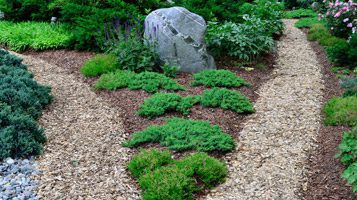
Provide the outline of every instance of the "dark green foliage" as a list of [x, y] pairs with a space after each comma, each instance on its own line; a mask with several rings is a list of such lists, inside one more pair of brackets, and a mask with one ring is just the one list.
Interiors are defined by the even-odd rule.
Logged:
[[318, 17], [311, 17], [309, 18], [304, 18], [299, 20], [295, 23], [295, 27], [300, 28], [306, 28], [310, 27], [314, 24], [322, 23], [316, 18]]
[[137, 90], [142, 89], [150, 93], [158, 92], [160, 89], [176, 91], [179, 90], [184, 90], [184, 87], [180, 85], [175, 81], [161, 74], [153, 72], [144, 72], [137, 74], [129, 83], [128, 87], [133, 90]]
[[357, 96], [357, 79], [355, 76], [354, 78], [348, 79], [342, 79], [341, 87], [345, 90], [344, 95], [343, 93], [343, 97], [352, 96]]
[[199, 102], [199, 97], [197, 96], [193, 96], [181, 97], [181, 96], [174, 93], [157, 93], [152, 96], [144, 101], [144, 102], [140, 107], [138, 113], [140, 116], [152, 118], [155, 117], [160, 116], [168, 112], [175, 111], [182, 113], [185, 115], [189, 114], [190, 110], [191, 107], [195, 104]]
[[17, 21], [38, 20], [43, 21], [49, 21], [51, 17], [55, 15], [56, 14], [56, 10], [49, 10], [48, 8], [48, 4], [51, 0], [0, 0], [0, 10], [4, 12], [5, 12], [5, 18], [6, 20]]
[[357, 96], [348, 96], [350, 97], [345, 97], [343, 98], [339, 97], [335, 97], [329, 100], [326, 104], [324, 108], [325, 116], [326, 114], [325, 120], [325, 124], [330, 125], [343, 125], [356, 126], [357, 124]]
[[115, 56], [111, 54], [105, 55], [107, 54], [98, 54], [93, 58], [87, 61], [86, 62], [83, 66], [80, 71], [83, 75], [90, 77], [97, 76], [106, 73], [114, 71], [119, 68], [119, 65], [116, 56]]
[[318, 24], [313, 24], [311, 27], [311, 28], [308, 33], [308, 40], [313, 41], [318, 41], [322, 39], [327, 37], [331, 37], [331, 35], [325, 25], [320, 23]]
[[143, 175], [160, 167], [166, 165], [173, 163], [170, 152], [168, 151], [160, 151], [155, 149], [147, 150], [143, 149], [145, 150], [141, 150], [139, 154], [135, 155], [131, 161], [129, 163], [128, 168], [134, 177], [138, 178]]
[[129, 71], [117, 70], [117, 71], [106, 74], [103, 74], [97, 81], [95, 85], [95, 88], [98, 89], [105, 89], [112, 90], [124, 88], [128, 87], [129, 82], [133, 79], [136, 74], [133, 72]]
[[38, 84], [33, 79], [33, 75], [28, 72], [25, 65], [21, 64], [21, 59], [11, 55], [7, 51], [0, 50], [0, 160], [9, 157], [23, 157], [40, 154], [43, 150], [42, 145], [46, 140], [45, 136], [42, 129], [37, 126], [36, 119], [40, 116], [44, 106], [50, 103], [52, 99], [50, 95], [50, 88]]
[[255, 111], [253, 107], [253, 105], [249, 100], [249, 99], [239, 93], [238, 92], [223, 88], [224, 89], [214, 88], [213, 89], [204, 91], [201, 97], [201, 105], [207, 107], [219, 107], [226, 110], [231, 110], [238, 113], [250, 113]]
[[357, 192], [357, 127], [355, 127], [349, 132], [345, 132], [341, 143], [339, 146], [339, 151], [337, 155], [337, 156], [341, 158], [341, 162], [346, 166], [346, 170], [342, 173], [342, 177], [346, 179], [348, 183], [352, 186], [354, 192]]
[[165, 64], [161, 67], [165, 76], [173, 78], [175, 78], [179, 69], [177, 66], [173, 66], [166, 63], [167, 64]]
[[236, 76], [237, 75], [232, 72], [227, 70], [207, 70], [200, 72], [193, 75], [194, 80], [193, 81], [192, 85], [195, 86], [203, 85], [209, 87], [229, 87], [227, 88], [234, 87], [238, 87], [244, 85], [249, 85], [244, 80]]
[[[142, 195], [143, 199], [172, 200], [194, 199], [193, 193], [197, 191], [212, 187], [220, 183], [222, 183], [227, 175], [227, 168], [225, 164], [216, 159], [209, 156], [205, 153], [199, 153], [188, 156], [180, 160], [172, 160], [168, 151], [160, 151], [153, 149], [148, 150], [143, 150], [130, 161], [129, 166], [135, 165], [135, 169], [129, 168], [132, 174], [140, 172], [139, 179], [139, 185], [143, 191]], [[203, 182], [203, 187], [198, 187], [197, 182]], [[137, 163], [141, 163], [138, 166]]]
[[287, 19], [296, 18], [301, 18], [308, 17], [315, 18], [317, 21], [317, 13], [313, 11], [315, 10], [310, 9], [306, 9], [300, 8], [300, 9], [288, 11], [286, 12], [284, 12], [284, 18], [289, 18]]
[[209, 122], [197, 120], [189, 120], [177, 118], [171, 118], [173, 119], [168, 119], [164, 125], [158, 126], [157, 125], [151, 126], [142, 131], [134, 133], [131, 139], [125, 143], [125, 146], [130, 147], [136, 147], [142, 144], [151, 142], [155, 143], [159, 143], [163, 146], [167, 147], [171, 150], [180, 151], [188, 150], [207, 151], [228, 151], [233, 149], [235, 145], [233, 138], [229, 135], [223, 132], [219, 126], [212, 126]]

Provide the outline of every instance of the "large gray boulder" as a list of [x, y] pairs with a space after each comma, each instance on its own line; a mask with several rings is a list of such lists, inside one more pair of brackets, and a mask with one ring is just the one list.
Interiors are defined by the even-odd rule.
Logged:
[[200, 16], [190, 12], [186, 9], [182, 7], [170, 7], [172, 8], [159, 9], [152, 12], [145, 18], [145, 38], [150, 42], [156, 44], [156, 50], [159, 55], [162, 62], [166, 62], [172, 65], [177, 65], [180, 69], [180, 71], [189, 72], [197, 72], [208, 69], [214, 69], [216, 68], [213, 57], [208, 54], [204, 40], [207, 26], [205, 20]]

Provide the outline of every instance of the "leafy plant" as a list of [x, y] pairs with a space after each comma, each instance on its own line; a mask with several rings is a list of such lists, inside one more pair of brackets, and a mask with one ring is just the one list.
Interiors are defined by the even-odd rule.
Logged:
[[193, 81], [192, 85], [195, 86], [203, 85], [209, 87], [238, 87], [244, 85], [248, 85], [248, 83], [244, 80], [236, 76], [237, 75], [231, 72], [232, 71], [224, 70], [206, 70], [201, 72], [200, 72], [193, 75], [194, 80]]
[[199, 97], [197, 96], [193, 96], [181, 97], [181, 96], [174, 93], [157, 93], [152, 96], [144, 101], [144, 102], [140, 107], [138, 114], [141, 116], [152, 118], [155, 117], [165, 114], [166, 112], [175, 111], [182, 113], [185, 115], [189, 114], [190, 110], [189, 109], [195, 104], [199, 102]]
[[345, 97], [343, 98], [339, 97], [335, 97], [329, 100], [326, 104], [324, 108], [325, 116], [326, 114], [325, 120], [325, 124], [330, 125], [343, 125], [356, 126], [357, 124], [357, 96], [351, 96], [349, 97]]
[[284, 12], [284, 18], [290, 19], [295, 18], [302, 18], [309, 17], [315, 19], [317, 19], [317, 14], [314, 10], [310, 9], [299, 8], [299, 9], [287, 11], [288, 12]]
[[152, 142], [157, 143], [159, 142], [162, 146], [168, 147], [170, 150], [181, 151], [187, 150], [208, 151], [228, 151], [233, 149], [235, 145], [233, 138], [229, 135], [225, 133], [221, 130], [219, 126], [213, 126], [209, 124], [209, 122], [197, 120], [189, 120], [177, 118], [174, 118], [166, 120], [166, 124], [159, 126], [155, 125], [149, 127], [142, 131], [134, 133], [131, 139], [124, 144], [125, 146], [130, 147], [136, 147], [144, 143]]
[[319, 21], [317, 17], [311, 17], [307, 18], [304, 18], [300, 19], [295, 23], [295, 27], [300, 28], [308, 28], [312, 26], [314, 24], [318, 24], [322, 22], [320, 21]]
[[179, 68], [176, 66], [172, 66], [166, 63], [160, 68], [162, 68], [164, 75], [168, 77], [175, 78], [177, 74]]
[[136, 74], [133, 72], [129, 71], [117, 70], [117, 71], [105, 74], [102, 75], [97, 81], [95, 85], [95, 88], [98, 89], [105, 89], [112, 90], [124, 88], [128, 87], [129, 82], [134, 78]]
[[98, 54], [93, 58], [87, 61], [86, 62], [83, 66], [80, 71], [83, 75], [90, 77], [98, 76], [99, 75], [114, 71], [119, 68], [119, 65], [116, 56], [109, 54], [108, 55], [104, 54]]
[[237, 92], [223, 88], [224, 89], [214, 88], [213, 89], [204, 91], [201, 97], [201, 105], [207, 107], [219, 107], [226, 110], [231, 110], [238, 113], [250, 113], [255, 111], [253, 107], [253, 105], [249, 100], [249, 99]]
[[160, 89], [177, 91], [178, 90], [184, 90], [184, 87], [180, 85], [175, 81], [161, 74], [153, 72], [143, 72], [134, 76], [128, 85], [129, 89], [135, 90], [142, 89], [150, 93], [158, 92]]
[[325, 26], [325, 25], [318, 23], [320, 24], [313, 24], [311, 27], [311, 28], [308, 33], [308, 40], [312, 41], [321, 40], [321, 39], [331, 37], [331, 35], [328, 30]]
[[356, 193], [357, 193], [357, 162], [355, 162], [349, 166], [348, 167], [342, 174], [342, 177], [347, 180], [348, 183], [352, 186], [352, 190]]

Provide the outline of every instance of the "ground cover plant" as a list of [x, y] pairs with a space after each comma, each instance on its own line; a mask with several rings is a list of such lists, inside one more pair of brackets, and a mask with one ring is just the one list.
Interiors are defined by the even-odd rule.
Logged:
[[122, 70], [117, 70], [114, 72], [104, 74], [96, 81], [95, 86], [96, 89], [101, 89], [114, 90], [128, 87], [129, 82], [133, 79], [136, 74], [134, 72]]
[[303, 18], [307, 17], [316, 18], [317, 20], [317, 14], [314, 10], [310, 9], [306, 9], [300, 8], [299, 9], [287, 11], [288, 12], [284, 12], [284, 18], [290, 19], [293, 18]]
[[0, 49], [0, 160], [9, 157], [24, 157], [42, 154], [43, 147], [43, 143], [46, 142], [46, 137], [43, 133], [43, 129], [39, 127], [36, 121], [40, 116], [44, 107], [51, 102], [52, 98], [50, 95], [51, 88], [40, 85], [33, 79], [33, 75], [28, 72], [26, 66], [21, 63], [21, 59], [9, 54], [9, 53]]
[[355, 78], [345, 78], [340, 81], [342, 81], [341, 83], [341, 87], [345, 90], [343, 96], [344, 97], [353, 96], [357, 96], [357, 77], [353, 77]]
[[69, 46], [71, 42], [72, 38], [72, 34], [65, 29], [63, 25], [52, 25], [48, 23], [40, 22], [25, 22], [17, 23], [4, 21], [0, 21], [0, 43], [7, 46], [12, 50], [20, 52], [30, 48], [37, 50], [39, 50], [65, 48]]
[[317, 19], [319, 18], [315, 17], [310, 17], [308, 18], [303, 18], [299, 20], [295, 23], [295, 27], [300, 28], [308, 28], [312, 26], [314, 24], [318, 24], [323, 22]]
[[136, 147], [142, 144], [147, 143], [159, 143], [163, 146], [167, 147], [171, 150], [178, 151], [192, 150], [208, 152], [209, 151], [220, 151], [224, 152], [229, 151], [233, 149], [235, 145], [233, 138], [228, 134], [224, 133], [219, 126], [215, 125], [212, 126], [209, 122], [205, 121], [197, 120], [192, 120], [177, 118], [170, 118], [172, 119], [167, 119], [165, 125], [156, 125], [150, 126], [143, 130], [144, 131], [137, 132], [132, 135], [131, 139], [126, 142], [123, 146], [130, 147]]
[[89, 77], [93, 77], [96, 76], [117, 70], [119, 67], [118, 61], [116, 56], [111, 54], [98, 54], [93, 58], [87, 61], [81, 69], [80, 72], [84, 75]]
[[206, 70], [201, 72], [200, 72], [193, 75], [194, 81], [193, 79], [192, 85], [194, 86], [198, 86], [203, 85], [209, 87], [229, 87], [227, 88], [233, 87], [237, 87], [245, 85], [249, 85], [246, 81], [238, 77], [233, 73], [231, 71], [225, 70]]
[[357, 97], [355, 96], [350, 96], [348, 97], [337, 97], [333, 98], [327, 102], [324, 108], [324, 111], [326, 116], [325, 120], [325, 124], [330, 125], [343, 125], [356, 126], [357, 124]]
[[[129, 170], [138, 180], [140, 186], [143, 191], [142, 195], [143, 199], [158, 199], [163, 200], [170, 199], [174, 200], [181, 199], [194, 199], [193, 193], [202, 190], [206, 188], [210, 188], [224, 181], [228, 173], [226, 165], [215, 158], [209, 156], [205, 153], [196, 153], [185, 157], [179, 160], [172, 159], [169, 151], [161, 151], [154, 149], [149, 150], [141, 150], [129, 163]], [[198, 185], [201, 181], [203, 185]]]

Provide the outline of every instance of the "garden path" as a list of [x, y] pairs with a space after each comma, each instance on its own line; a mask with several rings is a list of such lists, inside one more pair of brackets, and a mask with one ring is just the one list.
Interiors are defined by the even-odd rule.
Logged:
[[265, 199], [303, 199], [301, 191], [306, 190], [307, 182], [306, 178], [307, 168], [306, 163], [309, 153], [314, 149], [320, 121], [320, 112], [324, 86], [322, 80], [321, 67], [314, 52], [302, 31], [294, 27], [296, 20], [285, 20], [286, 29], [282, 38], [278, 43], [278, 62], [271, 79], [259, 89], [260, 96], [255, 105], [256, 111], [247, 121], [240, 135], [239, 147], [231, 154], [226, 157], [230, 173], [228, 181], [212, 191], [206, 198], [213, 199], [231, 200], [236, 199], [242, 200]]
[[126, 168], [126, 161], [130, 159], [129, 155], [132, 155], [131, 149], [121, 147], [121, 142], [128, 138], [124, 131], [117, 109], [111, 109], [110, 104], [95, 94], [88, 85], [82, 82], [59, 67], [33, 57], [21, 55], [13, 53], [24, 59], [24, 63], [28, 65], [30, 71], [34, 73], [36, 79], [39, 83], [51, 86], [55, 100], [45, 111], [39, 123], [45, 128], [45, 133], [48, 137], [48, 142], [45, 146], [45, 152], [38, 160], [39, 169], [45, 173], [38, 177], [39, 187], [37, 194], [40, 199], [138, 199], [140, 195], [132, 181], [125, 172]]

